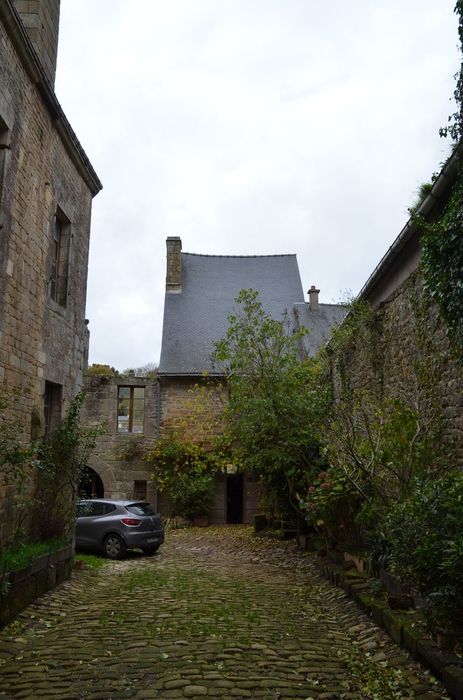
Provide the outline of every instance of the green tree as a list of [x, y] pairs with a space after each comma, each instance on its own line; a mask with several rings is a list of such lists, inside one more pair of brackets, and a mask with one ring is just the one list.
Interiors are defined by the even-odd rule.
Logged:
[[38, 445], [36, 465], [38, 473], [38, 482], [36, 504], [36, 530], [43, 539], [71, 534], [75, 513], [75, 507], [79, 492], [79, 486], [91, 453], [95, 446], [97, 437], [105, 431], [101, 426], [85, 428], [80, 425], [80, 414], [85, 395], [81, 391], [73, 399], [65, 416], [56, 430]]
[[119, 374], [117, 370], [113, 367], [105, 364], [99, 364], [95, 363], [88, 367], [86, 374], [87, 376], [92, 377], [97, 376], [95, 377], [105, 376], [114, 377]]
[[236, 300], [240, 311], [229, 316], [229, 326], [226, 337], [216, 343], [213, 357], [215, 362], [225, 371], [229, 388], [229, 400], [224, 412], [226, 432], [232, 445], [235, 461], [261, 477], [267, 490], [283, 509], [288, 505], [297, 510], [297, 492], [308, 483], [314, 469], [318, 468], [318, 429], [329, 398], [328, 384], [319, 382], [319, 365], [315, 360], [301, 357], [301, 339], [305, 332], [292, 333], [287, 319], [276, 321], [265, 312], [255, 290], [241, 290]]

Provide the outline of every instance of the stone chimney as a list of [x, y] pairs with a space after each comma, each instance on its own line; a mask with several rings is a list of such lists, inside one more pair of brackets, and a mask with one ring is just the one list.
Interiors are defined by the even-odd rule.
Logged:
[[166, 238], [167, 256], [166, 293], [182, 293], [182, 266], [181, 255], [182, 245], [181, 238], [177, 236]]
[[14, 4], [43, 67], [51, 86], [54, 87], [55, 79], [58, 44], [60, 0], [14, 0]]
[[316, 289], [315, 285], [311, 285], [310, 289], [308, 290], [309, 298], [309, 306], [311, 311], [317, 311], [319, 308], [319, 294], [320, 290]]

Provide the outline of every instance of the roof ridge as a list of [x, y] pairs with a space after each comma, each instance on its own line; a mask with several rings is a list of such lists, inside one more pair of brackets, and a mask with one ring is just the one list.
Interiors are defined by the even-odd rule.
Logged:
[[[341, 308], [347, 308], [345, 304], [341, 303], [331, 302], [333, 303], [327, 302], [319, 302], [319, 306], [331, 306]], [[307, 301], [300, 301], [294, 302], [295, 305], [302, 304], [309, 305], [311, 301], [305, 300]]]
[[209, 254], [193, 253], [182, 251], [182, 255], [186, 255], [198, 257], [215, 258], [260, 258], [291, 257], [295, 257], [298, 255], [296, 253], [286, 254], [277, 254], [255, 255], [219, 255]]

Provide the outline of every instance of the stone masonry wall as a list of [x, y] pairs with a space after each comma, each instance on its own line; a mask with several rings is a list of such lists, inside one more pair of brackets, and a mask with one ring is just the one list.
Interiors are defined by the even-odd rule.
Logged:
[[[227, 400], [228, 389], [223, 382], [206, 379], [186, 377], [160, 377], [161, 394], [160, 401], [161, 414], [160, 419], [161, 431], [176, 432], [188, 439], [198, 440], [207, 445], [213, 436], [220, 433], [223, 424], [217, 418]], [[258, 511], [261, 494], [259, 484], [243, 473], [243, 522], [252, 524], [254, 514]], [[227, 522], [227, 474], [218, 474], [216, 480], [215, 498], [209, 517], [210, 523], [221, 524]], [[160, 497], [160, 506], [168, 509], [168, 504]]]
[[[26, 70], [27, 61], [12, 42], [11, 25], [4, 25], [2, 19], [9, 14], [5, 6], [0, 13], [0, 296], [0, 385], [6, 388], [21, 387], [29, 391], [13, 405], [12, 414], [22, 423], [25, 440], [38, 437], [44, 430], [44, 393], [46, 380], [62, 386], [62, 412], [66, 410], [70, 400], [80, 390], [87, 361], [88, 335], [85, 313], [91, 208], [93, 194], [70, 154], [73, 149], [63, 139], [49, 105]], [[65, 307], [49, 299], [53, 240], [54, 218], [58, 210], [69, 224], [70, 242], [68, 287]], [[4, 543], [9, 535], [6, 492], [0, 487], [0, 538]]]
[[177, 432], [188, 439], [197, 440], [207, 444], [215, 434], [220, 433], [222, 426], [217, 417], [222, 410], [227, 399], [227, 388], [223, 383], [208, 379], [185, 377], [161, 377], [160, 383], [161, 391], [160, 406], [161, 410], [160, 423], [163, 431]]
[[[95, 377], [87, 377], [85, 383], [85, 402], [81, 418], [82, 424], [88, 426], [103, 425], [106, 433], [98, 439], [97, 446], [90, 458], [88, 466], [96, 472], [103, 481], [104, 496], [108, 498], [131, 498], [135, 497], [134, 486], [135, 481], [147, 481], [147, 497], [150, 502], [155, 503], [155, 490], [150, 478], [150, 467], [143, 459], [143, 453], [153, 446], [157, 433], [157, 384], [155, 379], [131, 377], [117, 377], [99, 376]], [[140, 434], [117, 433], [117, 403], [119, 386], [130, 386], [145, 387], [144, 433]]]
[[57, 55], [60, 5], [60, 0], [14, 0], [15, 5], [18, 12], [36, 51], [45, 69], [50, 84], [54, 86]]
[[[42, 411], [44, 382], [48, 380], [63, 385], [64, 406], [81, 386], [86, 362], [88, 335], [85, 319], [86, 288], [92, 194], [73, 164], [54, 126], [53, 121], [37, 90], [28, 77], [2, 25], [0, 25], [0, 76], [0, 119], [7, 125], [10, 146], [7, 153], [1, 199], [0, 321], [1, 325], [0, 382], [7, 386], [27, 386], [31, 389], [21, 412], [28, 433], [27, 419], [33, 405]], [[70, 222], [71, 238], [67, 303], [65, 308], [49, 299], [53, 226], [58, 206]]]
[[[384, 302], [378, 308], [372, 323], [357, 336], [353, 344], [342, 358], [347, 379], [353, 387], [377, 391], [380, 398], [403, 398], [412, 405], [423, 396], [423, 383], [420, 378], [419, 367], [433, 368], [429, 379], [437, 398], [444, 425], [444, 439], [441, 449], [451, 456], [452, 466], [463, 466], [463, 367], [452, 351], [445, 325], [440, 316], [437, 307], [423, 291], [420, 275], [417, 271]], [[335, 382], [340, 379], [335, 371]]]

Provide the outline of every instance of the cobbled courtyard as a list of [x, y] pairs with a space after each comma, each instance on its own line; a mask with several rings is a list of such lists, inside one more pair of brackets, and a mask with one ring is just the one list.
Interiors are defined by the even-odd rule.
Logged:
[[415, 698], [430, 700], [449, 697], [427, 672], [411, 660], [342, 593], [320, 578], [309, 554], [299, 552], [294, 543], [256, 538], [245, 526], [170, 531], [160, 552], [152, 558], [134, 554], [119, 562], [109, 562], [97, 570], [75, 571], [71, 579], [26, 609], [14, 623], [0, 632], [0, 698], [53, 698], [105, 700], [124, 698], [266, 698], [273, 700], [297, 698], [318, 699], [367, 698], [382, 700], [393, 698]]

